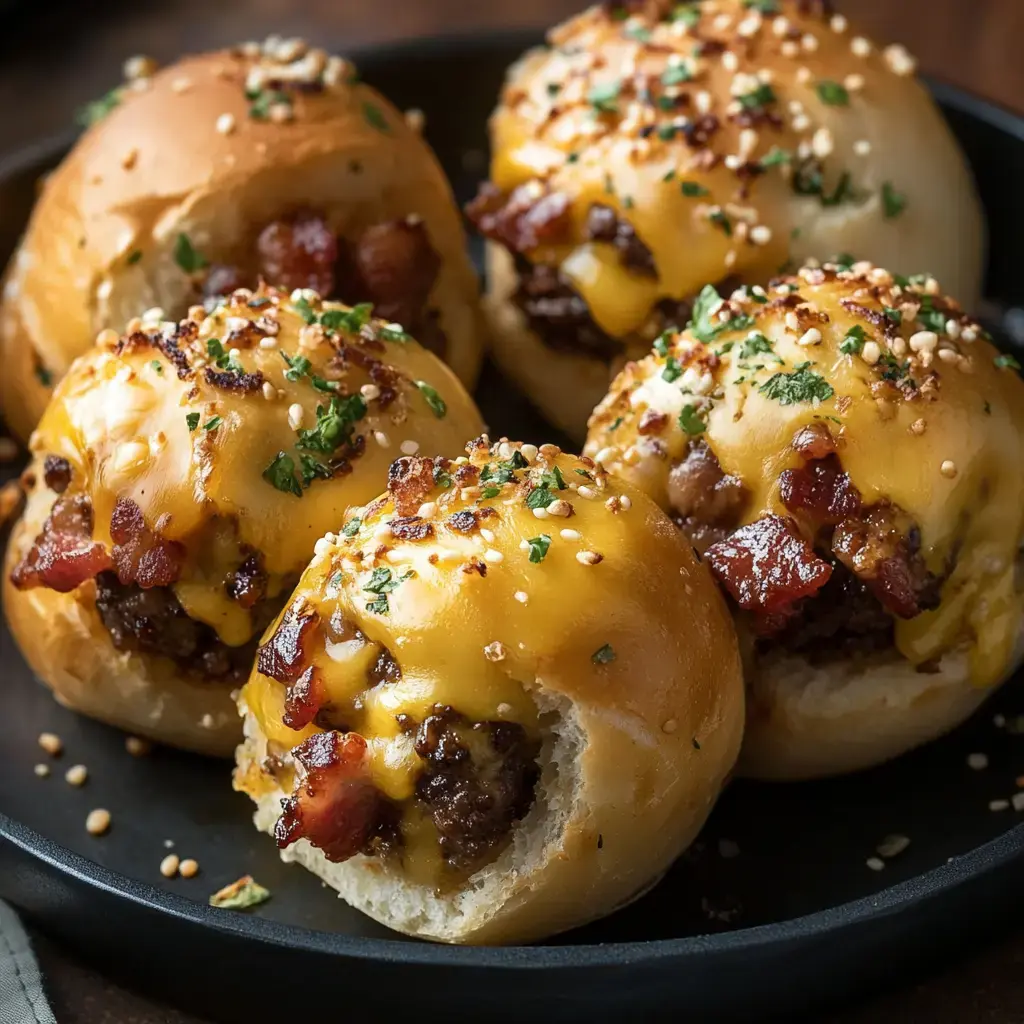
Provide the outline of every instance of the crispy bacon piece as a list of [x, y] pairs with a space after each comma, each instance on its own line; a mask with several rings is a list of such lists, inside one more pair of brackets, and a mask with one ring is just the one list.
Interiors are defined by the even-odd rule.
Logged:
[[920, 553], [920, 534], [906, 515], [890, 505], [875, 505], [841, 523], [834, 531], [832, 545], [835, 554], [872, 592], [888, 611], [903, 618], [912, 618], [924, 611], [936, 608], [940, 602], [941, 580], [928, 570]]
[[374, 304], [374, 315], [414, 329], [419, 323], [441, 266], [440, 257], [432, 246], [422, 221], [394, 220], [371, 226], [365, 230], [356, 243], [353, 254], [354, 267], [359, 283], [354, 293]]
[[484, 183], [475, 199], [466, 206], [466, 214], [481, 234], [501, 244], [514, 253], [525, 253], [543, 244], [557, 243], [567, 237], [571, 222], [569, 198], [564, 194], [547, 190], [536, 182], [529, 182], [506, 194], [491, 183]]
[[313, 634], [320, 621], [319, 614], [310, 609], [298, 608], [293, 604], [281, 620], [270, 639], [259, 647], [257, 657], [257, 668], [260, 673], [283, 683], [293, 683], [299, 678], [308, 655], [307, 650]]
[[233, 391], [247, 394], [261, 390], [264, 383], [264, 377], [261, 371], [250, 373], [231, 371], [221, 371], [215, 370], [211, 367], [205, 367], [204, 376], [207, 383], [222, 390]]
[[428, 539], [434, 535], [434, 528], [432, 524], [423, 520], [418, 516], [414, 515], [392, 519], [390, 526], [392, 535], [397, 538], [410, 541], [420, 541]]
[[737, 522], [747, 498], [746, 490], [738, 478], [724, 473], [715, 454], [702, 439], [691, 444], [685, 458], [671, 470], [668, 482], [668, 496], [672, 508], [683, 518], [693, 517], [706, 525], [731, 526]]
[[637, 426], [637, 431], [642, 435], [660, 434], [668, 424], [670, 418], [665, 414], [659, 413], [652, 409], [647, 409], [643, 414]]
[[288, 685], [286, 693], [282, 721], [289, 728], [299, 732], [314, 721], [327, 701], [328, 694], [322, 675], [315, 666], [308, 666], [295, 682]]
[[445, 525], [452, 531], [463, 534], [471, 534], [478, 528], [478, 521], [477, 510], [473, 509], [464, 509], [453, 514], [446, 520]]
[[283, 849], [303, 837], [322, 851], [328, 860], [340, 863], [365, 849], [373, 834], [381, 808], [381, 798], [369, 775], [366, 742], [359, 734], [327, 731], [308, 738], [292, 752], [304, 773], [292, 796], [282, 801], [282, 813], [276, 824], [274, 833], [278, 847]]
[[44, 461], [44, 481], [47, 487], [56, 494], [63, 494], [70, 484], [72, 476], [72, 470], [69, 462], [64, 457], [48, 454]]
[[314, 289], [322, 296], [332, 295], [335, 287], [335, 264], [338, 258], [337, 240], [322, 217], [304, 211], [289, 219], [275, 221], [266, 226], [260, 234], [257, 242], [260, 272], [263, 278], [274, 285], [289, 291], [302, 288]]
[[713, 572], [741, 608], [755, 613], [758, 631], [766, 635], [778, 631], [798, 609], [798, 601], [815, 595], [832, 575], [832, 567], [817, 555], [798, 533], [792, 520], [771, 514], [737, 530], [725, 540], [711, 546], [705, 555]]
[[810, 461], [823, 459], [837, 452], [836, 443], [827, 425], [819, 421], [802, 428], [796, 432], [791, 443], [794, 450], [806, 461]]
[[588, 237], [592, 240], [608, 243], [615, 247], [624, 266], [637, 273], [657, 278], [657, 270], [652, 253], [643, 241], [639, 238], [631, 224], [620, 218], [614, 208], [603, 204], [594, 204], [590, 207], [586, 226]]
[[250, 609], [267, 595], [268, 576], [264, 566], [262, 555], [257, 552], [248, 555], [239, 568], [230, 574], [226, 582], [226, 589], [229, 596], [244, 608]]
[[389, 469], [387, 488], [392, 497], [397, 512], [404, 517], [413, 516], [435, 486], [434, 475], [434, 464], [432, 459], [418, 456], [403, 456], [392, 463]]
[[126, 498], [119, 498], [112, 513], [110, 529], [113, 544], [111, 559], [121, 585], [136, 583], [144, 589], [170, 585], [179, 578], [186, 556], [186, 548], [178, 542], [165, 540], [147, 527], [141, 510], [135, 502]]
[[72, 497], [61, 497], [55, 503], [40, 533], [29, 550], [11, 573], [11, 582], [20, 590], [43, 587], [66, 594], [110, 567], [110, 558], [102, 545], [92, 540], [93, 516], [91, 505], [86, 497], [80, 495]]
[[780, 476], [780, 493], [783, 503], [790, 512], [807, 514], [816, 527], [826, 523], [835, 524], [859, 512], [861, 505], [860, 493], [843, 470], [836, 456], [830, 455], [826, 458], [813, 461], [798, 469], [785, 470]]

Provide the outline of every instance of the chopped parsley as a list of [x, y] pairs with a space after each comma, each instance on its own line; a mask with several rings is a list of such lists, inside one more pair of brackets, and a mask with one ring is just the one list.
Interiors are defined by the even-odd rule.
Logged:
[[670, 355], [661, 375], [663, 379], [670, 383], [675, 381], [681, 376], [683, 371], [680, 362], [674, 357]]
[[852, 186], [852, 179], [849, 172], [844, 172], [841, 176], [833, 193], [830, 195], [822, 191], [820, 197], [822, 206], [829, 207], [838, 205], [847, 200], [851, 200], [855, 198], [855, 192]]
[[368, 101], [363, 103], [362, 110], [365, 121], [373, 128], [388, 135], [391, 131], [391, 127], [379, 106]]
[[433, 473], [434, 483], [443, 490], [449, 489], [453, 485], [453, 480], [450, 474], [443, 469], [440, 465], [436, 465]]
[[743, 5], [748, 8], [754, 9], [765, 15], [779, 14], [779, 9], [777, 0], [743, 0]]
[[275, 106], [291, 107], [291, 100], [288, 94], [278, 89], [260, 89], [247, 91], [247, 98], [251, 101], [248, 113], [253, 120], [268, 120], [271, 108]]
[[763, 108], [776, 102], [777, 98], [771, 86], [767, 83], [763, 83], [753, 90], [738, 97], [741, 104], [745, 109], [751, 110]]
[[616, 653], [610, 644], [605, 644], [594, 652], [591, 657], [592, 662], [597, 665], [603, 665], [611, 663], [616, 657]]
[[280, 451], [262, 473], [262, 477], [276, 489], [285, 493], [290, 493], [297, 497], [302, 497], [302, 488], [295, 474], [295, 463], [292, 457], [284, 451]]
[[203, 424], [203, 430], [209, 432], [215, 431], [223, 422], [223, 417], [216, 415]]
[[907, 204], [907, 200], [906, 196], [896, 191], [891, 182], [885, 181], [882, 187], [882, 198], [884, 215], [886, 219], [894, 219], [900, 216], [906, 208]]
[[828, 262], [834, 264], [840, 272], [849, 272], [858, 259], [853, 255], [848, 253], [839, 253], [832, 257]]
[[289, 368], [285, 371], [284, 376], [289, 380], [293, 382], [297, 382], [310, 371], [312, 365], [309, 359], [304, 356], [299, 355], [291, 358], [284, 350], [279, 349], [280, 354]]
[[669, 342], [671, 338], [671, 331], [665, 331], [654, 341], [653, 346], [654, 352], [663, 357], [668, 356], [669, 350]]
[[561, 90], [562, 86], [557, 82], [549, 82], [546, 86], [547, 94], [551, 97], [557, 96]]
[[662, 84], [669, 87], [685, 83], [691, 81], [693, 77], [693, 73], [689, 63], [682, 62], [677, 64], [668, 66], [661, 76], [661, 80]]
[[728, 216], [720, 209], [714, 211], [709, 214], [709, 220], [722, 230], [727, 237], [731, 237], [733, 232], [732, 223]]
[[343, 527], [342, 532], [343, 536], [350, 538], [356, 535], [362, 527], [362, 520], [358, 517], [354, 517]]
[[53, 373], [40, 363], [37, 363], [34, 368], [34, 375], [41, 385], [45, 387], [50, 387], [53, 382]]
[[403, 582], [415, 574], [410, 569], [403, 576], [395, 578], [390, 567], [378, 567], [373, 570], [370, 580], [362, 589], [366, 592], [377, 595], [375, 599], [366, 604], [366, 609], [377, 614], [387, 614], [389, 610], [388, 594], [394, 591]]
[[935, 309], [932, 296], [928, 295], [919, 296], [921, 305], [917, 318], [925, 328], [941, 335], [945, 332], [946, 315], [942, 311]]
[[592, 475], [588, 470], [578, 468], [574, 470], [574, 472], [588, 480], [594, 480]]
[[120, 87], [116, 87], [97, 99], [90, 101], [76, 113], [76, 122], [83, 127], [90, 127], [107, 116], [120, 102], [122, 90]]
[[370, 303], [361, 303], [354, 306], [349, 310], [339, 310], [333, 309], [323, 312], [318, 320], [325, 329], [332, 331], [343, 330], [356, 333], [369, 322], [374, 306]]
[[317, 316], [310, 303], [305, 297], [301, 296], [297, 299], [292, 300], [291, 304], [293, 309], [300, 315], [307, 325], [312, 325], [317, 322]]
[[675, 169], [671, 169], [663, 176], [662, 181], [666, 183], [669, 183], [675, 179], [676, 175]]
[[528, 539], [526, 542], [529, 550], [529, 561], [532, 563], [539, 563], [543, 561], [548, 552], [551, 541], [551, 536], [544, 534], [537, 537]]
[[209, 897], [209, 906], [225, 909], [245, 910], [267, 901], [271, 895], [269, 890], [255, 882], [253, 878], [247, 875], [235, 882], [223, 888]]
[[304, 486], [308, 488], [315, 479], [329, 479], [334, 475], [334, 471], [314, 456], [299, 452], [300, 472]]
[[882, 373], [882, 378], [892, 382], [898, 382], [904, 379], [907, 375], [910, 364], [909, 359], [901, 364], [891, 353], [887, 352], [881, 356], [881, 362], [885, 367]]
[[696, 182], [690, 181], [683, 181], [681, 184], [681, 190], [683, 195], [690, 198], [699, 197], [703, 197], [709, 195], [708, 189]]
[[716, 326], [711, 324], [710, 318], [712, 311], [720, 307], [722, 302], [721, 297], [713, 285], [706, 285], [699, 294], [693, 306], [692, 319], [687, 326], [699, 340], [707, 344], [712, 342], [724, 331], [745, 329], [753, 326], [754, 319], [746, 314]]
[[694, 750], [701, 751], [701, 745], [696, 737], [692, 737], [691, 742]]
[[129, 253], [126, 259], [126, 263], [129, 265], [133, 265], [140, 261], [143, 255], [141, 250], [136, 249]]
[[890, 322], [896, 326], [902, 326], [902, 314], [900, 310], [892, 307], [883, 306], [885, 316]]
[[703, 433], [706, 429], [706, 425], [694, 405], [685, 405], [679, 414], [678, 421], [680, 428], [687, 434], [691, 436], [695, 436]]
[[827, 105], [838, 106], [848, 106], [850, 97], [847, 89], [841, 84], [833, 80], [822, 80], [817, 83], [816, 90], [821, 101]]
[[489, 485], [484, 488], [481, 494], [484, 499], [491, 499], [497, 497], [501, 492], [501, 488], [496, 485]]
[[853, 355], [858, 354], [862, 351], [864, 344], [867, 339], [866, 333], [860, 325], [855, 325], [850, 328], [840, 344], [840, 352], [846, 355]]
[[315, 428], [299, 429], [297, 447], [305, 450], [330, 454], [343, 444], [349, 443], [356, 423], [367, 413], [366, 404], [358, 394], [346, 396], [333, 396], [327, 406], [318, 406], [316, 414], [317, 422]]
[[750, 335], [741, 343], [738, 353], [739, 359], [747, 359], [759, 354], [770, 354], [774, 355], [773, 347], [770, 341], [762, 334], [758, 332]]
[[787, 164], [792, 161], [792, 153], [774, 146], [759, 162], [760, 166], [765, 169], [780, 165]]
[[150, 362], [150, 366], [158, 376], [163, 374], [163, 367], [161, 363], [157, 360], [153, 360]]
[[209, 262], [192, 244], [187, 234], [179, 233], [177, 237], [174, 249], [174, 259], [177, 265], [187, 274], [195, 273], [207, 267]]
[[207, 356], [218, 368], [237, 373], [243, 373], [244, 369], [238, 361], [229, 351], [225, 350], [220, 339], [210, 337], [207, 341]]
[[622, 416], [619, 416], [609, 425], [608, 430], [613, 431], [617, 429], [622, 423], [624, 419]]
[[437, 391], [430, 385], [423, 381], [415, 381], [416, 386], [423, 395], [428, 405], [436, 417], [440, 419], [445, 417], [447, 410], [446, 404]]
[[676, 125], [672, 123], [661, 124], [657, 129], [657, 136], [663, 141], [670, 141], [676, 136], [678, 129]]
[[197, 412], [187, 413], [185, 418], [187, 427], [190, 432], [194, 432], [198, 427], [201, 418], [200, 413]]
[[675, 22], [681, 22], [688, 27], [694, 27], [699, 23], [701, 15], [698, 3], [691, 2], [679, 4], [675, 7], [671, 15], [671, 20]]
[[406, 332], [400, 325], [394, 324], [387, 324], [381, 328], [379, 333], [381, 338], [386, 341], [392, 342], [405, 343], [411, 340], [411, 335]]
[[1003, 353], [996, 356], [993, 361], [995, 366], [1000, 369], [1011, 369], [1021, 371], [1021, 364], [1014, 356], [1006, 353]]
[[797, 195], [817, 196], [824, 207], [837, 206], [845, 200], [852, 200], [856, 194], [852, 186], [852, 179], [849, 172], [843, 172], [833, 192], [828, 194], [825, 190], [824, 179], [820, 166], [814, 160], [806, 160], [795, 170], [792, 180], [792, 188]]
[[545, 509], [556, 500], [555, 494], [545, 486], [541, 485], [533, 487], [527, 496], [526, 503], [527, 507], [531, 509], [536, 509], [540, 508]]
[[621, 82], [614, 80], [609, 82], [597, 84], [591, 87], [587, 95], [587, 100], [598, 113], [615, 113], [618, 109], [617, 101], [621, 91]]
[[630, 38], [640, 42], [646, 42], [650, 40], [651, 36], [650, 30], [641, 25], [634, 25], [626, 28], [624, 34]]
[[825, 401], [833, 397], [834, 389], [822, 376], [808, 368], [813, 364], [806, 362], [797, 366], [792, 373], [779, 372], [775, 374], [766, 382], [759, 387], [759, 392], [768, 398], [777, 401], [784, 406], [817, 400]]

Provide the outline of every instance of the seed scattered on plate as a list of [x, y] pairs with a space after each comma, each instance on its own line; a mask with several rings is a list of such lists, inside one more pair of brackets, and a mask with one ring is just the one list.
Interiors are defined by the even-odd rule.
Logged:
[[996, 799], [989, 802], [989, 810], [993, 812], [1000, 812], [1006, 810], [1011, 806], [1009, 800], [1003, 799]]
[[128, 753], [135, 757], [140, 757], [148, 755], [152, 750], [152, 743], [148, 740], [134, 736], [128, 736], [125, 740], [125, 747]]
[[48, 777], [50, 775], [51, 771], [49, 766], [43, 763], [39, 763], [34, 766], [34, 773], [37, 777], [42, 778]]
[[162, 876], [166, 878], [172, 878], [178, 873], [179, 869], [180, 861], [178, 856], [174, 854], [169, 854], [161, 861], [159, 870]]
[[895, 834], [887, 836], [880, 842], [876, 848], [876, 852], [883, 858], [890, 859], [898, 856], [906, 850], [910, 844], [910, 839], [903, 835]]
[[873, 871], [882, 871], [885, 866], [885, 862], [879, 857], [869, 857], [866, 862], [866, 866]]
[[171, 839], [165, 839], [163, 842], [164, 847], [167, 849], [172, 849], [176, 843]]
[[252, 876], [247, 875], [221, 889], [209, 898], [210, 906], [228, 909], [247, 909], [262, 903], [271, 898], [269, 890], [255, 882]]
[[50, 755], [55, 757], [59, 756], [63, 751], [63, 743], [60, 737], [56, 734], [48, 732], [39, 734], [38, 741], [39, 746]]
[[969, 754], [967, 758], [967, 766], [973, 770], [980, 771], [988, 768], [989, 760], [987, 755], [979, 752]]
[[95, 836], [99, 836], [104, 834], [109, 830], [111, 823], [111, 814], [107, 809], [98, 808], [89, 813], [86, 820], [86, 829], [88, 833]]
[[68, 769], [65, 774], [65, 780], [71, 785], [77, 787], [84, 785], [88, 777], [88, 771], [85, 765], [77, 764]]
[[1011, 805], [1016, 812], [1020, 812], [1024, 811], [1024, 792], [1016, 793], [1010, 798]]
[[195, 859], [187, 858], [180, 862], [179, 871], [180, 875], [184, 878], [194, 878], [199, 872], [199, 864]]

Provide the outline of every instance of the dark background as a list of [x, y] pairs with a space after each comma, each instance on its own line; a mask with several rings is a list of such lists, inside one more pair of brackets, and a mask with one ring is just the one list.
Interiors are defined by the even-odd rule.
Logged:
[[[0, 154], [67, 128], [77, 107], [118, 83], [124, 58], [143, 52], [165, 61], [180, 53], [277, 33], [301, 35], [336, 52], [395, 39], [489, 29], [547, 26], [580, 8], [579, 0], [162, 0], [59, 1], [51, 0], [27, 14], [18, 11], [33, 4], [0, 3], [0, 112]], [[1024, 0], [841, 0], [835, 5], [880, 41], [902, 41], [919, 59], [923, 71], [1024, 112]], [[1019, 934], [917, 985], [833, 1017], [830, 1024], [902, 1024], [1018, 1024], [1024, 1020], [1024, 934]], [[193, 1019], [154, 1005], [103, 980], [41, 936], [35, 936], [54, 1010], [60, 1024], [200, 1024]]]

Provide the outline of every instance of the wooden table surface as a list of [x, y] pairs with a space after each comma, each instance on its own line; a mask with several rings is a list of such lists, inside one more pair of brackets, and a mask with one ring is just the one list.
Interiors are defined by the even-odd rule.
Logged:
[[[304, 35], [339, 50], [391, 39], [501, 27], [546, 26], [581, 6], [574, 0], [240, 0], [167, 0], [150, 2], [70, 0], [42, 5], [39, 13], [14, 26], [7, 22], [0, 44], [0, 152], [66, 128], [76, 107], [115, 84], [123, 58], [139, 51], [166, 60], [179, 53], [276, 33]], [[1024, 111], [1024, 62], [1020, 58], [1020, 42], [1024, 37], [1023, 0], [841, 0], [835, 6], [856, 18], [877, 38], [903, 42], [919, 57], [924, 71]], [[1024, 1019], [1024, 934], [1018, 934], [913, 987], [832, 1016], [831, 1024], [1020, 1024]], [[35, 936], [54, 1011], [60, 1024], [203, 1024], [127, 991], [86, 969], [48, 939]]]

